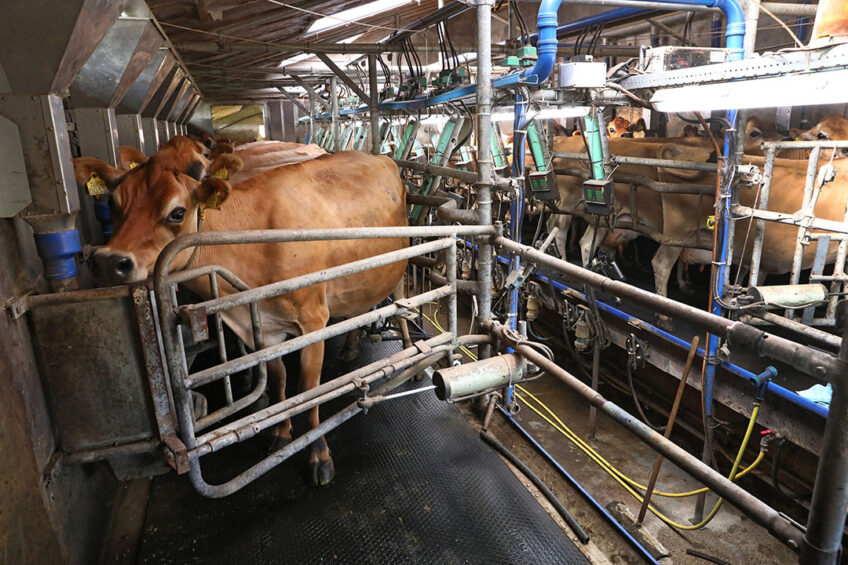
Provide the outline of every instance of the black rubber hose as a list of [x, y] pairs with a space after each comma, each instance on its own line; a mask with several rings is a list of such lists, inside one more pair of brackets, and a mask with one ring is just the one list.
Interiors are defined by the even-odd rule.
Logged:
[[626, 363], [626, 371], [628, 384], [638, 413], [643, 422], [655, 431], [660, 432], [664, 432], [666, 428], [666, 425], [659, 426], [650, 422], [643, 410], [637, 393], [634, 384], [632, 374], [632, 368], [629, 359]]
[[589, 542], [589, 536], [587, 534], [563, 505], [552, 491], [516, 456], [492, 436], [485, 431], [481, 430], [480, 435], [482, 439], [488, 443], [526, 476], [545, 496], [569, 526], [572, 531], [584, 545]]

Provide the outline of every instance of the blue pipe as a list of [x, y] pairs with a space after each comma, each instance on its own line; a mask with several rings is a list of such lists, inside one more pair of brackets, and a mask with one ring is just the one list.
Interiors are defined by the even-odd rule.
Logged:
[[711, 24], [711, 48], [719, 48], [721, 44], [720, 36], [721, 26], [721, 19], [718, 15], [714, 15]]
[[[634, 325], [638, 322], [638, 327], [658, 337], [683, 349], [689, 349], [691, 344], [667, 332], [628, 313], [600, 301], [595, 301], [600, 310]], [[810, 401], [794, 392], [771, 381], [768, 385], [768, 391], [823, 418], [828, 418], [828, 408]], [[585, 295], [567, 286], [544, 275], [536, 273], [531, 277], [541, 283], [550, 284], [556, 289], [562, 291], [570, 291], [585, 300]], [[730, 362], [722, 360], [719, 366], [738, 377], [749, 380], [756, 375], [752, 372]], [[498, 262], [509, 266], [509, 260], [504, 257], [498, 256]], [[697, 355], [703, 358], [706, 352], [702, 347], [697, 350]], [[467, 247], [476, 249], [477, 246], [465, 241]]]
[[68, 279], [77, 276], [78, 272], [74, 255], [82, 251], [79, 232], [75, 229], [51, 233], [34, 234], [34, 238], [38, 254], [41, 258], [44, 264], [45, 278], [51, 281]]
[[577, 490], [586, 500], [628, 543], [649, 563], [659, 565], [658, 561], [651, 555], [649, 551], [636, 540], [595, 498], [591, 496], [579, 482], [570, 475], [552, 455], [545, 450], [531, 434], [527, 431], [506, 411], [502, 407], [498, 408], [504, 416], [521, 435], [529, 442], [554, 466], [573, 488]]
[[111, 217], [111, 213], [108, 200], [109, 196], [99, 196], [95, 198], [94, 205], [94, 211], [95, 217], [99, 222], [104, 243], [108, 243], [113, 233], [113, 225]]

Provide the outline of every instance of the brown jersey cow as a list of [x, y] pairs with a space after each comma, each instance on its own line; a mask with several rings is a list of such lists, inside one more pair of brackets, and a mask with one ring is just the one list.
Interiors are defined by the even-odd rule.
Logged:
[[[175, 137], [145, 163], [122, 176], [111, 175], [108, 167], [97, 171], [110, 187], [119, 212], [112, 241], [92, 255], [95, 277], [111, 284], [122, 284], [145, 279], [151, 272], [161, 250], [178, 236], [196, 232], [199, 205], [215, 194], [222, 209], [208, 211], [201, 231], [406, 226], [405, 189], [396, 166], [389, 158], [357, 152], [338, 153], [261, 173], [237, 185], [215, 177], [199, 181], [197, 171], [206, 169], [205, 159], [187, 138]], [[302, 242], [201, 247], [178, 254], [171, 269], [215, 264], [228, 268], [252, 288], [407, 247], [407, 238]], [[389, 295], [401, 280], [407, 263], [403, 261], [264, 300], [259, 304], [265, 345], [323, 328], [331, 317], [349, 317], [364, 313]], [[301, 350], [300, 390], [314, 388], [320, 381], [325, 345], [321, 342]], [[323, 437], [312, 444], [309, 461], [311, 483], [324, 486], [334, 476], [333, 462]], [[245, 341], [251, 333], [248, 313], [243, 307], [223, 313], [226, 323]], [[280, 399], [284, 396], [285, 369], [279, 359], [268, 367], [277, 382]], [[273, 429], [278, 445], [291, 441], [291, 424], [287, 421]], [[210, 297], [207, 279], [187, 285], [204, 299]], [[309, 410], [309, 422], [313, 428], [319, 424], [318, 407]], [[77, 175], [85, 179], [92, 170], [89, 160]], [[222, 296], [233, 291], [222, 284]]]

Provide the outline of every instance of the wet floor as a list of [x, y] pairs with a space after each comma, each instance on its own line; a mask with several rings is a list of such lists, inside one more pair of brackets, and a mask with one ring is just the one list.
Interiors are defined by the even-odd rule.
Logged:
[[[796, 554], [729, 504], [724, 504], [710, 523], [698, 531], [682, 531], [674, 529], [649, 513], [642, 527], [661, 543], [670, 554], [659, 563], [700, 565], [709, 562], [685, 553], [689, 548], [735, 565], [798, 563]], [[547, 376], [526, 384], [525, 388], [557, 415], [569, 428], [624, 474], [641, 484], [647, 483], [656, 455], [648, 446], [602, 414], [598, 414], [595, 439], [589, 439], [589, 408], [585, 401], [555, 378]], [[581, 547], [593, 563], [633, 564], [646, 562], [600, 514], [509, 424], [505, 417], [495, 412], [489, 430], [531, 468], [556, 494], [591, 537], [590, 545]], [[574, 444], [524, 404], [515, 419], [604, 507], [619, 501], [625, 503], [634, 517], [639, 514], [640, 503]], [[663, 465], [656, 489], [667, 492], [687, 492], [703, 486], [667, 460]], [[689, 524], [694, 515], [695, 497], [679, 498], [654, 497], [652, 504], [674, 522]], [[472, 425], [480, 426], [480, 414], [468, 402], [464, 409]], [[706, 498], [705, 514], [710, 511], [718, 498], [709, 493]], [[468, 327], [468, 320], [460, 316], [459, 328]], [[751, 462], [746, 457], [743, 467]], [[746, 484], [744, 477], [739, 484]]]

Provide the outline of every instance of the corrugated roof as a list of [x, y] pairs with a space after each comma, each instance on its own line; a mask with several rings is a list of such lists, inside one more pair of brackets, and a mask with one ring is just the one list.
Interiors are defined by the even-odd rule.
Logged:
[[[233, 37], [264, 42], [295, 42], [304, 39], [304, 34], [311, 24], [321, 16], [315, 15], [264, 0], [149, 0], [148, 5], [180, 53], [207, 98], [235, 98], [249, 99], [274, 94], [274, 80], [282, 80], [281, 75], [269, 75], [281, 61], [297, 53], [269, 49], [263, 53], [238, 51], [239, 41], [232, 41]], [[360, 22], [394, 29], [401, 28], [436, 10], [438, 6], [437, 0], [419, 0], [362, 20]], [[375, 43], [391, 33], [391, 29], [377, 29], [351, 24], [308, 37], [310, 41], [335, 42], [363, 33], [354, 43]], [[366, 4], [372, 0], [287, 0], [287, 4], [326, 16], [354, 7]], [[181, 44], [195, 44], [202, 41], [208, 48], [205, 52], [181, 48]], [[227, 43], [226, 52], [213, 52], [215, 42]]]

